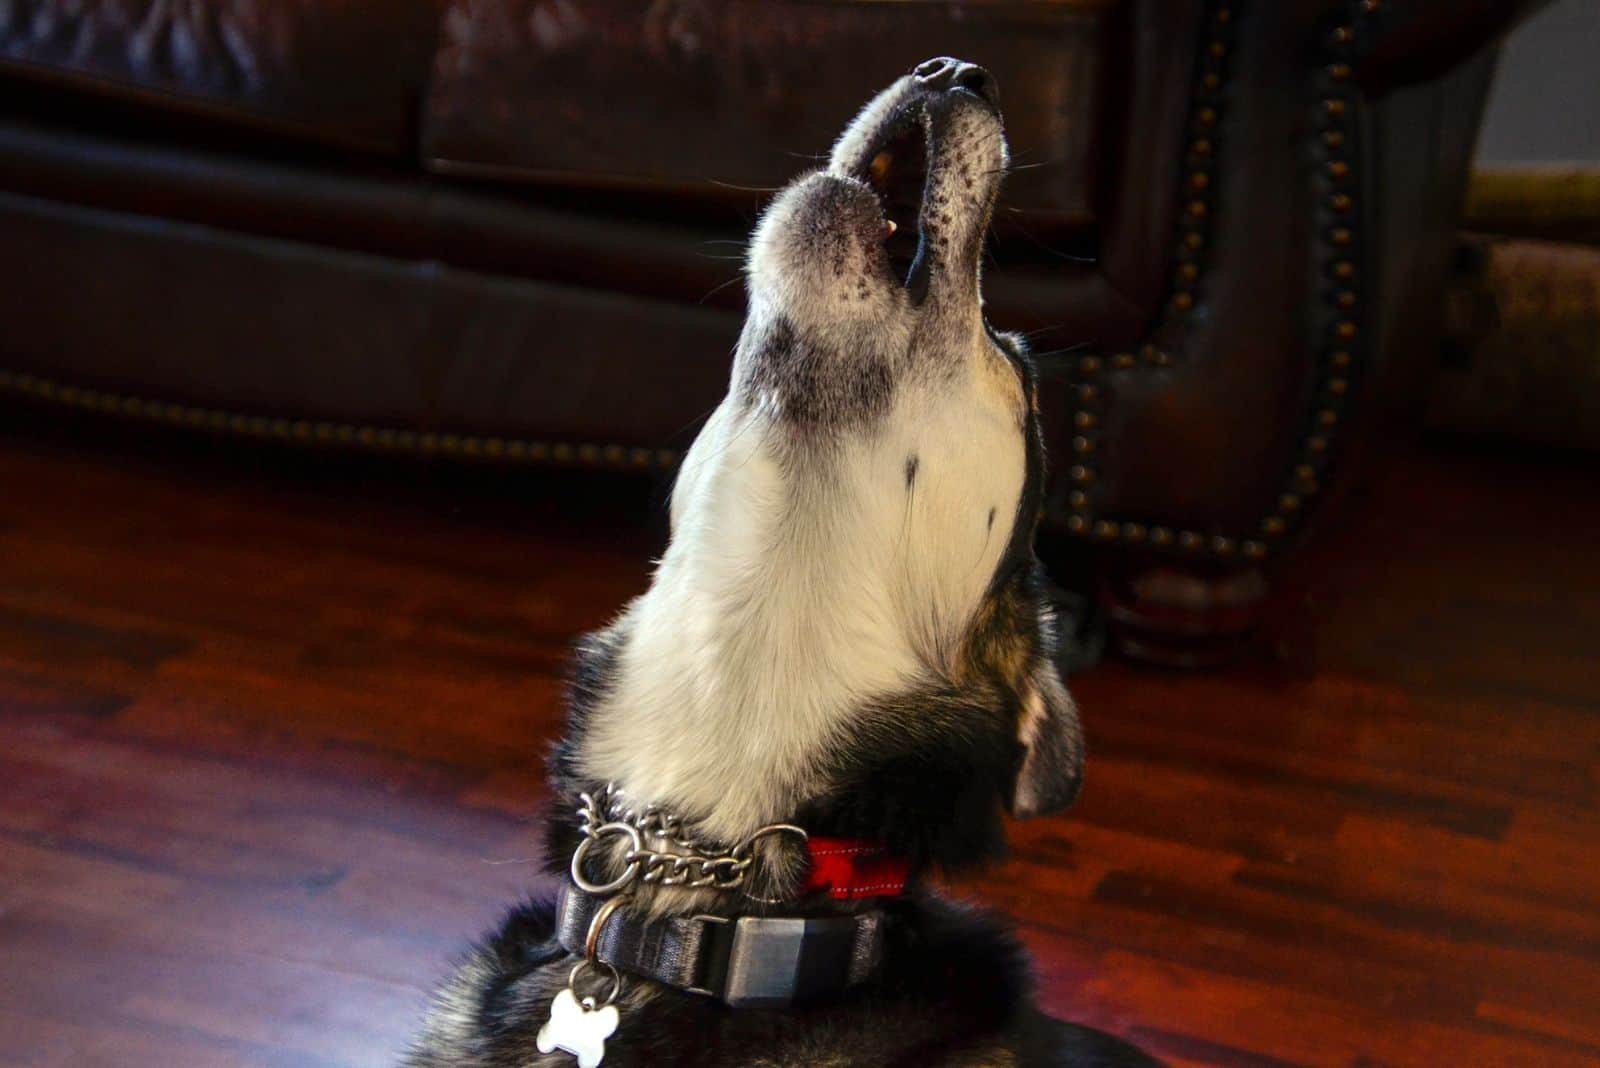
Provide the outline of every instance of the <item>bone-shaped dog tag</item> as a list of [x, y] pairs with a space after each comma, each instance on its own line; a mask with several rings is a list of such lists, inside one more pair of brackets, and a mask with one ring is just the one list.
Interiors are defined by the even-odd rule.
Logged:
[[571, 988], [562, 990], [552, 1002], [550, 1018], [537, 1035], [536, 1044], [540, 1053], [549, 1053], [558, 1049], [575, 1056], [579, 1068], [598, 1068], [604, 1056], [604, 1042], [618, 1028], [620, 1016], [617, 1006], [609, 1004], [595, 1009], [593, 998], [585, 998], [581, 1004]]

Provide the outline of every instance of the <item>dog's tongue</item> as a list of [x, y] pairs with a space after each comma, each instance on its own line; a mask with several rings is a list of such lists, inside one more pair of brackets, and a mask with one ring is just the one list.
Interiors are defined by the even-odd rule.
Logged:
[[865, 898], [898, 896], [904, 892], [909, 870], [906, 862], [889, 854], [880, 845], [860, 840], [811, 836], [807, 842], [811, 865], [805, 891], [825, 891], [835, 900], [857, 900]]

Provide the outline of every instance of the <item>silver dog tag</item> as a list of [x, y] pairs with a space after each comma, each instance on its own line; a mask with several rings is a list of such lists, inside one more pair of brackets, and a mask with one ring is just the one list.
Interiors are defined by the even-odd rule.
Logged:
[[549, 1053], [558, 1049], [577, 1057], [578, 1068], [598, 1068], [604, 1058], [604, 1043], [616, 1030], [620, 1021], [619, 1010], [612, 1004], [596, 1007], [595, 998], [585, 997], [581, 1003], [570, 986], [559, 993], [552, 1003], [550, 1018], [537, 1034], [536, 1044], [540, 1053]]

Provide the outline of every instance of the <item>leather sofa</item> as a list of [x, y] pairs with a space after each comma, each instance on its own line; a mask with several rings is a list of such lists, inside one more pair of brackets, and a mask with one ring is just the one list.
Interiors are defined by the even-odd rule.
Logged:
[[996, 228], [986, 290], [996, 324], [1033, 333], [1054, 470], [1045, 538], [1063, 582], [1104, 606], [1124, 651], [1175, 664], [1218, 659], [1251, 624], [1273, 562], [1294, 544], [1365, 427], [1401, 397], [1438, 328], [1439, 293], [1496, 37], [1530, 4], [1481, 0], [392, 0], [13, 0], [0, 8], [0, 393], [13, 399], [306, 446], [469, 457], [496, 462], [668, 468], [722, 390], [740, 318], [739, 249], [765, 193], [807, 165], [868, 95], [925, 56], [954, 53], [998, 75], [1017, 163]]

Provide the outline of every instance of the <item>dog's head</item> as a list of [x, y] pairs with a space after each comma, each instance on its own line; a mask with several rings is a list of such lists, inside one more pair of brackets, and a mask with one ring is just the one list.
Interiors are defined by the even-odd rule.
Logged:
[[814, 831], [880, 839], [917, 861], [960, 867], [999, 849], [1002, 809], [1028, 816], [1062, 808], [1078, 789], [1082, 753], [1076, 714], [1052, 660], [1055, 637], [1032, 544], [1041, 498], [1043, 460], [1031, 367], [1021, 341], [988, 326], [980, 303], [980, 254], [1008, 156], [993, 80], [980, 68], [943, 58], [925, 63], [872, 100], [840, 137], [825, 170], [800, 177], [776, 197], [755, 231], [748, 258], [749, 311], [726, 396], [688, 453], [672, 497], [672, 537], [649, 590], [582, 648], [569, 736], [556, 751], [556, 777], [568, 789], [614, 779], [633, 797], [669, 806], [694, 820], [705, 837], [732, 843], [772, 820], [798, 820]]

